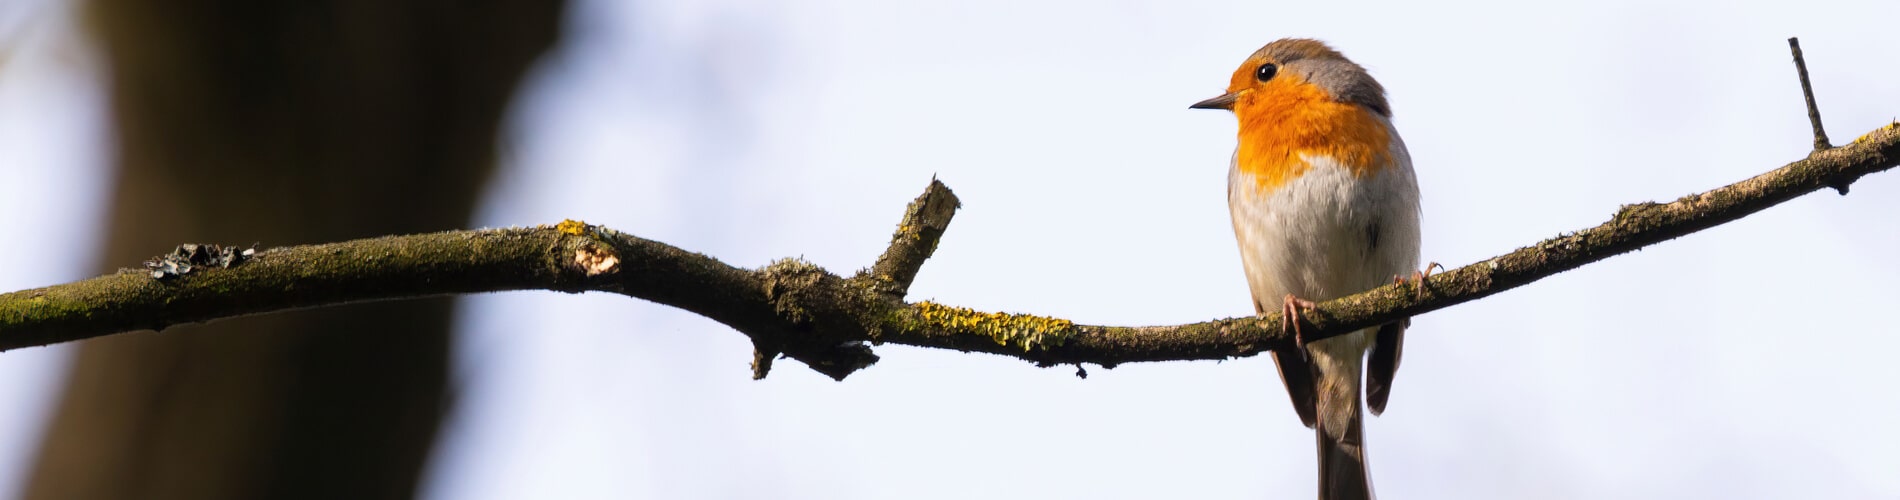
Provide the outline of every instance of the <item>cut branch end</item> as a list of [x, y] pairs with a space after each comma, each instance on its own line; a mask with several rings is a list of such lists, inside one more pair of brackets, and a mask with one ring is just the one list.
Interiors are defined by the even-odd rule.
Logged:
[[871, 270], [871, 278], [882, 284], [883, 291], [893, 299], [901, 300], [924, 262], [931, 256], [960, 204], [959, 200], [947, 186], [933, 177], [925, 192], [908, 205], [888, 248], [879, 258]]

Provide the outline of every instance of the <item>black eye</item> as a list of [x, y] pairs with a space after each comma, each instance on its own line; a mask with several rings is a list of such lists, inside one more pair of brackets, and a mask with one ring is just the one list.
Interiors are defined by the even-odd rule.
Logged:
[[1256, 72], [1257, 79], [1264, 82], [1271, 79], [1277, 72], [1277, 66], [1271, 63], [1263, 63], [1258, 68]]

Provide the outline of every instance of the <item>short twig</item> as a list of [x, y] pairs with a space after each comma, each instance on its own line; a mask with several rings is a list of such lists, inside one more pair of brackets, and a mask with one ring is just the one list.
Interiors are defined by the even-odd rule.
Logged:
[[1814, 151], [1818, 152], [1833, 148], [1825, 132], [1813, 92], [1804, 57], [1796, 37], [1792, 37], [1788, 39], [1801, 86], [1809, 120], [1812, 126]]

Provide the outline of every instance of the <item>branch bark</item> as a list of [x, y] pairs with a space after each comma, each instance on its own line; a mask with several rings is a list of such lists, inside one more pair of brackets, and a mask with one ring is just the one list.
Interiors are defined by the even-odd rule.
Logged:
[[[599, 291], [617, 293], [695, 312], [747, 334], [758, 348], [754, 376], [764, 376], [780, 353], [838, 379], [877, 361], [868, 344], [889, 343], [1013, 356], [1042, 365], [1208, 359], [1250, 356], [1293, 341], [1282, 329], [1280, 314], [1168, 326], [1131, 327], [1082, 325], [1051, 317], [976, 311], [929, 302], [903, 302], [904, 292], [955, 212], [956, 197], [936, 180], [909, 206], [889, 249], [871, 269], [846, 278], [799, 259], [784, 259], [758, 269], [743, 269], [663, 243], [576, 221], [540, 227], [442, 232], [263, 250], [229, 267], [201, 266], [176, 277], [156, 278], [150, 270], [129, 270], [68, 284], [0, 294], [0, 351], [243, 315], [356, 302], [512, 290]], [[1547, 240], [1428, 278], [1421, 295], [1412, 283], [1399, 283], [1323, 303], [1301, 318], [1306, 340], [1317, 340], [1471, 301], [1613, 256], [1724, 223], [1824, 187], [1843, 188], [1863, 176], [1900, 165], [1900, 122], [1879, 128], [1845, 146], [1823, 150], [1756, 177], [1670, 202], [1625, 204], [1604, 224]]]

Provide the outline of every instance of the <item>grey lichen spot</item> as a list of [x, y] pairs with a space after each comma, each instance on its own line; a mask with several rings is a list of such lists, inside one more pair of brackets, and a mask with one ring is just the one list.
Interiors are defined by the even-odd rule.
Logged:
[[181, 244], [169, 253], [144, 262], [144, 266], [149, 270], [152, 278], [162, 280], [174, 278], [193, 272], [197, 267], [207, 267], [230, 268], [249, 260], [256, 254], [255, 248], [228, 247], [214, 244]]
[[812, 315], [801, 306], [803, 293], [812, 292], [815, 287], [828, 273], [822, 268], [800, 258], [785, 258], [774, 262], [760, 270], [766, 298], [773, 303], [776, 311], [782, 316], [796, 323], [810, 322]]

